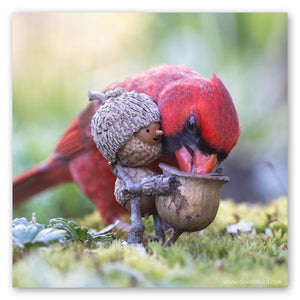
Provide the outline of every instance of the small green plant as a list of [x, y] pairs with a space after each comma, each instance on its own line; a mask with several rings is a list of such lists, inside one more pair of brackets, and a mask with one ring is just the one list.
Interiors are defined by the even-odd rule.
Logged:
[[19, 248], [29, 248], [33, 246], [48, 246], [54, 244], [54, 243], [67, 244], [73, 241], [81, 241], [85, 246], [90, 247], [99, 241], [112, 241], [114, 233], [110, 231], [116, 226], [114, 225], [108, 226], [99, 232], [89, 232], [88, 227], [80, 226], [76, 223], [63, 218], [55, 218], [50, 220], [48, 225], [40, 224], [36, 222], [35, 212], [33, 213], [31, 222], [24, 218], [17, 218], [13, 220], [12, 230], [13, 236], [13, 246]]
[[29, 248], [33, 246], [47, 246], [54, 243], [62, 243], [65, 239], [66, 231], [62, 229], [58, 229], [51, 227], [46, 227], [46, 225], [37, 223], [35, 218], [35, 214], [33, 213], [31, 222], [24, 218], [17, 218], [13, 220], [12, 230], [13, 236], [13, 246], [24, 249], [25, 248]]
[[98, 241], [105, 241], [112, 240], [114, 233], [110, 231], [117, 225], [113, 224], [106, 227], [102, 230], [98, 232], [90, 233], [87, 227], [81, 226], [74, 222], [63, 218], [56, 218], [50, 220], [49, 225], [53, 228], [60, 230], [64, 230], [66, 232], [65, 237], [65, 243], [68, 243], [72, 241], [80, 241], [88, 247], [92, 246], [93, 242]]

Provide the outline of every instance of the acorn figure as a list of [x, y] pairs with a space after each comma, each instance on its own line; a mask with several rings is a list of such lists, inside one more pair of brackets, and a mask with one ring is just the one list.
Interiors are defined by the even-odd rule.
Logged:
[[115, 186], [115, 196], [118, 203], [126, 207], [131, 213], [131, 227], [128, 237], [128, 243], [135, 244], [143, 242], [143, 235], [145, 228], [141, 217], [147, 218], [151, 215], [153, 215], [155, 229], [155, 240], [165, 240], [165, 235], [163, 227], [163, 223], [155, 207], [155, 196], [170, 194], [177, 187], [178, 183], [175, 177], [157, 174], [144, 166], [148, 164], [160, 156], [162, 152], [162, 145], [161, 140], [163, 133], [160, 127], [161, 116], [158, 107], [148, 95], [134, 91], [128, 92], [122, 88], [118, 88], [114, 90], [110, 90], [105, 93], [89, 92], [89, 100], [99, 100], [103, 103], [93, 117], [91, 123], [91, 132], [97, 147], [105, 158], [108, 160], [114, 174], [118, 177]]

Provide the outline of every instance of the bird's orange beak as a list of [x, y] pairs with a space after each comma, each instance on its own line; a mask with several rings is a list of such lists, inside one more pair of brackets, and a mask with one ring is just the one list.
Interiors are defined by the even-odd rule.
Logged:
[[215, 154], [206, 154], [202, 153], [197, 147], [192, 148], [192, 155], [184, 146], [174, 152], [181, 171], [188, 173], [192, 173], [199, 174], [199, 175], [208, 173], [212, 172], [215, 167], [217, 163], [217, 155]]

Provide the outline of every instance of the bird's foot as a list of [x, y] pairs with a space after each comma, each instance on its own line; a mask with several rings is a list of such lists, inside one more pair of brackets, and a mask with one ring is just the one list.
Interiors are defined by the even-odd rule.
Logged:
[[122, 230], [126, 232], [129, 232], [131, 227], [130, 224], [127, 223], [119, 219], [115, 222], [117, 228]]
[[176, 242], [176, 241], [183, 232], [177, 230], [173, 228], [172, 227], [172, 231], [168, 239], [163, 245], [163, 247], [165, 247], [169, 246], [174, 243]]

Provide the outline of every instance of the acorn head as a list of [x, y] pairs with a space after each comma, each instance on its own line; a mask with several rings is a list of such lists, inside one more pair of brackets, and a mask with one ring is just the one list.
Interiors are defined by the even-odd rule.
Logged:
[[134, 91], [128, 92], [122, 88], [118, 88], [114, 90], [110, 90], [105, 93], [89, 92], [89, 96], [90, 100], [98, 99], [103, 102], [93, 117], [91, 123], [91, 132], [97, 147], [105, 158], [112, 164], [116, 163], [119, 158], [121, 164], [129, 166], [139, 166], [147, 164], [159, 156], [161, 152], [161, 138], [162, 132], [160, 128], [161, 115], [157, 106], [148, 95]]

